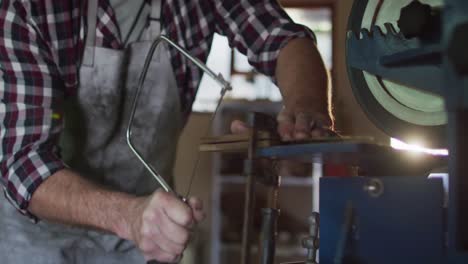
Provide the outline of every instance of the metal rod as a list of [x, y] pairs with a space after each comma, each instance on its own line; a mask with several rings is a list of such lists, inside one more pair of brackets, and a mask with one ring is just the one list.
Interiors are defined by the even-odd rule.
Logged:
[[245, 204], [243, 220], [242, 240], [241, 257], [241, 264], [250, 264], [251, 248], [252, 229], [253, 216], [255, 201], [255, 175], [251, 172], [247, 174], [247, 179], [245, 197]]
[[277, 224], [278, 218], [281, 210], [274, 208], [262, 208], [262, 221], [260, 237], [260, 264], [270, 264], [274, 263], [275, 255], [276, 244]]
[[255, 175], [253, 172], [253, 165], [255, 154], [257, 142], [256, 135], [256, 118], [255, 113], [251, 113], [249, 119], [251, 126], [252, 124], [252, 129], [250, 131], [248, 155], [247, 160], [245, 160], [244, 169], [247, 179], [245, 190], [244, 212], [243, 221], [242, 239], [241, 254], [241, 264], [249, 264], [251, 255], [251, 244], [253, 215], [255, 202]]
[[230, 83], [225, 80], [221, 74], [216, 74], [197, 58], [192, 56], [184, 49], [162, 34], [155, 42], [159, 40], [167, 42], [169, 45], [173, 47], [193, 63], [216, 81], [226, 90], [232, 90]]

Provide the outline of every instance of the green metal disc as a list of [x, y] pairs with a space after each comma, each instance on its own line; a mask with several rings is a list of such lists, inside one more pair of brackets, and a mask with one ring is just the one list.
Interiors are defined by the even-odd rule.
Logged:
[[[445, 109], [443, 97], [399, 84], [364, 71], [359, 71], [348, 66], [354, 93], [363, 108], [372, 121], [390, 136], [406, 141], [419, 140], [423, 141], [426, 146], [433, 147], [441, 147], [445, 146], [444, 133], [444, 127], [447, 122], [447, 115]], [[367, 0], [354, 5], [348, 28], [356, 32], [357, 27], [364, 28], [369, 30], [374, 26], [379, 26], [386, 33], [385, 23], [392, 23], [395, 29], [399, 31], [397, 23], [401, 8], [409, 4], [412, 0]], [[420, 2], [434, 6], [442, 6], [442, 0], [421, 0]]]

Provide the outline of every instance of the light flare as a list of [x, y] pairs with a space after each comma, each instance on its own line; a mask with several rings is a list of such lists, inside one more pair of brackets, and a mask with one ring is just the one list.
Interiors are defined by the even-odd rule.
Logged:
[[446, 149], [432, 149], [426, 148], [422, 145], [424, 144], [416, 143], [411, 143], [409, 144], [394, 138], [391, 138], [391, 143], [390, 141], [391, 147], [392, 147], [396, 149], [405, 150], [411, 151], [417, 153], [425, 153], [433, 155], [444, 156], [448, 156], [448, 150]]

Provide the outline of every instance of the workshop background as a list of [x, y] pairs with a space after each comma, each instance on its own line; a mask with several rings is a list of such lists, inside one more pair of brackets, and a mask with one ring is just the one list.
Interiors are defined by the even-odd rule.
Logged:
[[[207, 213], [207, 217], [197, 231], [197, 236], [184, 257], [183, 263], [239, 263], [240, 251], [240, 238], [243, 209], [243, 181], [239, 161], [234, 161], [235, 157], [224, 156], [215, 158], [217, 154], [202, 153], [191, 191], [191, 195], [199, 196], [204, 202]], [[382, 142], [388, 142], [389, 138], [377, 129], [368, 119], [354, 98], [347, 76], [345, 61], [345, 42], [347, 21], [353, 0], [281, 0], [282, 4], [293, 18], [311, 27], [318, 35], [318, 44], [331, 75], [333, 93], [332, 98], [337, 130], [344, 135], [371, 136]], [[217, 35], [207, 65], [226, 76], [230, 76], [234, 91], [227, 94], [223, 107], [230, 111], [219, 111], [221, 123], [213, 126], [218, 128], [212, 134], [227, 132], [227, 125], [233, 117], [241, 117], [247, 108], [254, 106], [270, 108], [274, 110], [280, 97], [278, 90], [266, 78], [256, 75], [246, 64], [246, 58], [228, 48], [226, 39]], [[280, 203], [281, 211], [277, 254], [280, 261], [302, 260], [306, 252], [301, 248], [300, 239], [308, 233], [307, 218], [312, 210], [312, 182], [310, 178], [310, 171], [305, 169], [284, 180], [280, 192]], [[204, 137], [219, 95], [220, 88], [205, 77], [201, 85], [194, 109], [179, 141], [177, 161], [175, 166], [176, 188], [178, 193], [185, 194], [197, 155], [200, 138]]]

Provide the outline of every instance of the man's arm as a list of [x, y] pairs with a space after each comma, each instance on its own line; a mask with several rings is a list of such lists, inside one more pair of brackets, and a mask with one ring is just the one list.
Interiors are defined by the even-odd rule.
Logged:
[[[175, 260], [181, 253], [187, 243], [191, 227], [203, 217], [201, 201], [195, 199], [189, 200], [189, 207], [172, 194], [156, 191], [153, 195], [145, 197], [136, 197], [122, 193], [110, 191], [86, 180], [67, 168], [59, 158], [57, 144], [63, 125], [61, 111], [66, 87], [60, 66], [72, 71], [79, 58], [72, 57], [67, 58], [69, 64], [59, 66], [51, 49], [54, 45], [45, 45], [52, 40], [43, 38], [37, 31], [43, 29], [29, 23], [34, 20], [30, 17], [28, 6], [8, 1], [0, 1], [0, 10], [6, 15], [0, 16], [0, 75], [0, 99], [0, 171], [2, 187], [12, 204], [23, 213], [34, 214], [42, 219], [66, 224], [90, 227], [115, 233], [120, 236], [134, 241], [144, 253], [146, 258], [169, 262]], [[63, 4], [57, 13], [46, 15], [69, 18], [59, 23], [60, 28], [69, 28], [60, 33], [60, 42], [69, 44], [60, 47], [71, 54], [79, 54], [74, 49], [79, 45], [73, 41], [78, 39], [78, 31], [71, 30], [74, 24], [79, 24], [80, 17], [74, 13], [72, 6]]]
[[137, 197], [123, 193], [111, 191], [90, 182], [70, 170], [65, 169], [57, 172], [44, 181], [34, 193], [31, 199], [28, 210], [40, 218], [71, 225], [82, 226], [93, 228], [113, 233], [123, 238], [134, 241], [143, 252], [147, 260], [154, 259], [165, 262], [175, 262], [180, 256], [188, 243], [192, 226], [204, 218], [201, 201], [192, 198], [189, 203], [190, 208], [173, 195], [160, 190], [147, 197]]
[[[329, 81], [325, 66], [314, 42], [308, 38], [296, 38], [287, 43], [281, 50], [277, 61], [276, 72], [276, 78], [282, 94], [284, 107], [278, 117], [278, 132], [284, 140], [289, 140], [323, 136], [329, 128], [333, 127], [332, 115], [329, 103]], [[231, 125], [231, 131], [234, 133], [243, 133], [247, 128], [245, 123], [236, 120]]]
[[80, 226], [86, 226], [118, 234], [120, 236], [129, 238], [127, 227], [126, 219], [130, 219], [131, 211], [135, 209], [136, 197], [122, 193], [112, 192], [96, 185], [90, 182], [74, 172], [67, 169], [63, 169], [58, 171], [43, 182], [33, 194], [28, 209], [29, 211], [41, 219]]
[[[251, 1], [247, 0], [233, 1], [211, 1], [215, 11], [216, 28], [219, 33], [228, 37], [230, 44], [247, 56], [250, 64], [263, 74], [275, 78], [283, 96], [285, 109], [278, 116], [280, 136], [286, 140], [325, 135], [328, 128], [332, 126], [331, 114], [327, 111], [329, 106], [328, 90], [328, 77], [322, 60], [314, 42], [315, 37], [311, 31], [303, 26], [293, 22], [276, 0], [264, 1]], [[236, 121], [231, 127], [233, 132], [238, 132], [244, 130], [246, 125]], [[253, 14], [251, 10], [257, 11]]]
[[285, 140], [294, 138], [299, 139], [311, 136], [320, 136], [324, 132], [322, 128], [329, 128], [333, 126], [332, 117], [329, 102], [329, 81], [327, 72], [323, 61], [314, 41], [307, 38], [297, 38], [288, 42], [281, 50], [277, 61], [276, 74], [277, 81], [283, 96], [284, 109], [278, 117], [279, 125], [279, 132]]

